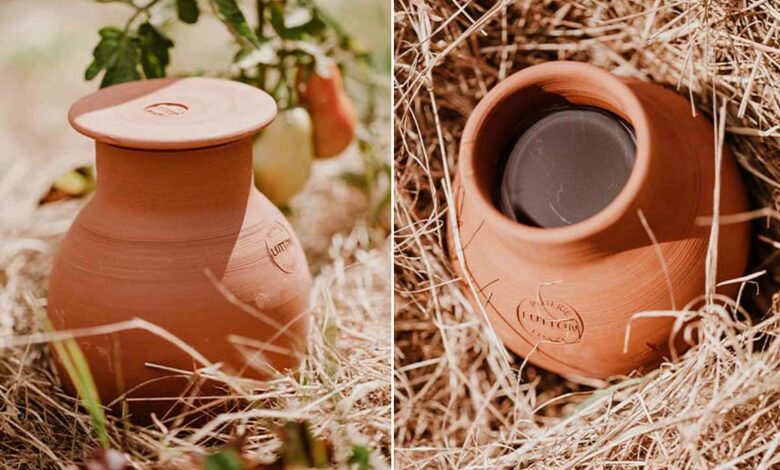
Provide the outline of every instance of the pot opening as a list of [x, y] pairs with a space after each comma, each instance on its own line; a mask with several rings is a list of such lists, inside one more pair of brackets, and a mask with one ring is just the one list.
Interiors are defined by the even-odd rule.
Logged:
[[486, 115], [478, 135], [475, 148], [479, 150], [479, 157], [474, 160], [477, 179], [496, 209], [505, 216], [521, 225], [543, 228], [563, 227], [587, 220], [608, 206], [624, 188], [635, 166], [637, 151], [635, 130], [625, 114], [597, 93], [563, 88], [560, 83], [531, 85], [503, 96]]
[[506, 215], [523, 224], [540, 227], [555, 227], [569, 225], [582, 221], [597, 213], [615, 199], [629, 178], [636, 159], [636, 146], [634, 129], [628, 122], [612, 112], [592, 106], [553, 103], [548, 107], [537, 110], [538, 117], [523, 120], [518, 126], [514, 139], [510, 139], [500, 162], [495, 183], [497, 207]]

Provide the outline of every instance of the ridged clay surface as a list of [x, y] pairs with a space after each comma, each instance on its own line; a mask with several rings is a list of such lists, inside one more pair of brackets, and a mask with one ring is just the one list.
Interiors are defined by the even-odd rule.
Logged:
[[[713, 127], [703, 116], [692, 117], [689, 102], [661, 86], [618, 77], [590, 65], [570, 62], [551, 62], [527, 68], [498, 84], [475, 108], [462, 137], [455, 192], [459, 239], [466, 270], [461, 269], [455, 249], [453, 229], [449, 227], [450, 250], [454, 265], [463, 279], [470, 275], [479, 297], [474, 308], [483, 308], [505, 346], [543, 368], [572, 377], [608, 377], [654, 366], [667, 354], [673, 318], [634, 319], [626, 352], [623, 348], [627, 325], [636, 312], [671, 310], [672, 297], [660, 259], [639, 217], [640, 209], [657, 239], [668, 270], [677, 309], [704, 293], [709, 227], [694, 224], [697, 216], [712, 215], [715, 153]], [[503, 150], [524, 114], [552, 103], [566, 102], [600, 107], [616, 113], [634, 126], [637, 140], [637, 160], [625, 187], [611, 204], [589, 219], [562, 228], [541, 228], [522, 225], [501, 214], [494, 202], [496, 176]], [[742, 224], [720, 226], [717, 278], [721, 282], [744, 274], [749, 244], [749, 227]], [[720, 214], [734, 214], [748, 209], [748, 201], [735, 161], [724, 148], [722, 160]], [[733, 296], [737, 285], [720, 287], [717, 292]]]
[[[173, 123], [181, 114], [149, 115], [147, 126], [159, 130], [158, 122], [164, 121], [166, 127], [179, 129], [173, 134], [151, 134], [172, 137], [157, 150], [128, 148], [104, 142], [94, 129], [76, 128], [99, 140], [96, 147], [98, 182], [96, 192], [78, 215], [57, 252], [49, 284], [48, 313], [57, 330], [86, 328], [142, 318], [170, 332], [225, 371], [252, 378], [269, 378], [275, 371], [297, 367], [306, 343], [311, 280], [305, 256], [292, 229], [280, 211], [253, 187], [251, 135], [274, 117], [276, 107], [267, 95], [250, 87], [236, 89], [210, 79], [188, 80], [187, 90], [197, 89], [202, 108], [230, 114], [222, 104], [207, 106], [209, 100], [222, 100], [224, 89], [231, 93], [231, 102], [270, 102], [272, 107], [260, 111], [236, 133], [235, 127], [226, 127], [219, 113], [188, 117], [195, 125], [187, 135], [188, 123]], [[86, 356], [103, 402], [118, 410], [116, 399], [126, 393], [134, 422], [148, 422], [151, 411], [163, 415], [180, 395], [211, 395], [221, 391], [209, 381], [198, 390], [190, 386], [191, 373], [204, 365], [170, 342], [140, 328], [117, 333], [79, 338], [78, 342]], [[138, 88], [147, 85], [151, 94], [160, 94], [168, 82], [175, 88], [177, 81], [151, 81], [127, 85], [132, 93], [131, 103], [143, 107], [160, 98], [146, 99]], [[223, 134], [208, 131], [206, 138], [213, 146], [191, 148], [192, 140], [205, 142], [196, 131], [215, 118]], [[108, 120], [113, 113], [98, 99], [104, 91], [87, 98]], [[70, 117], [72, 121], [92, 111], [76, 103]], [[128, 143], [147, 142], [137, 127]], [[117, 96], [121, 85], [104, 90], [110, 98]], [[127, 113], [127, 100], [109, 103]], [[102, 123], [101, 132], [112, 127]], [[177, 140], [186, 134], [190, 140]]]

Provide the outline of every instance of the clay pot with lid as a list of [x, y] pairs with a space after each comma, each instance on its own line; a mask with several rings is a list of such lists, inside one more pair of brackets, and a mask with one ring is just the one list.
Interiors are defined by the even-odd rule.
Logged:
[[[671, 318], [633, 319], [627, 351], [623, 352], [626, 327], [636, 312], [672, 309], [671, 297], [658, 255], [638, 214], [641, 209], [658, 242], [669, 272], [675, 305], [678, 309], [704, 293], [709, 228], [695, 224], [696, 216], [712, 215], [715, 153], [712, 124], [700, 115], [693, 118], [688, 101], [658, 85], [618, 77], [588, 64], [560, 61], [531, 66], [505, 79], [487, 94], [471, 114], [462, 136], [455, 188], [458, 228], [449, 232], [451, 257], [462, 278], [469, 276], [479, 296], [478, 300], [504, 344], [536, 365], [567, 376], [603, 378], [653, 366], [665, 356], [673, 322]], [[570, 225], [545, 228], [517, 222], [500, 210], [498, 190], [508, 145], [515, 139], [517, 124], [537, 110], [560, 103], [598, 108], [615, 114], [634, 127], [636, 150], [634, 167], [617, 196], [596, 214]], [[732, 279], [744, 274], [749, 246], [749, 229], [745, 224], [720, 226], [717, 281]], [[722, 163], [720, 214], [729, 214], [748, 210], [747, 197], [734, 159], [724, 150]], [[461, 246], [467, 272], [462, 272], [454, 246]], [[733, 296], [736, 285], [720, 287], [717, 292]], [[456, 233], [460, 244], [453, 243]]]
[[[251, 378], [265, 378], [299, 365], [306, 343], [311, 280], [304, 253], [289, 223], [273, 204], [253, 187], [252, 136], [275, 118], [277, 108], [270, 95], [238, 82], [205, 78], [145, 80], [110, 87], [77, 101], [70, 110], [69, 121], [77, 131], [96, 140], [97, 188], [92, 198], [80, 212], [57, 252], [49, 284], [48, 313], [57, 330], [86, 328], [140, 318], [166, 329], [224, 371]], [[178, 396], [191, 394], [189, 372], [204, 366], [166, 340], [139, 328], [110, 334], [78, 338], [78, 342], [87, 359], [103, 402], [118, 410], [117, 398], [126, 397], [134, 421], [147, 421], [152, 410], [160, 416], [174, 405]]]

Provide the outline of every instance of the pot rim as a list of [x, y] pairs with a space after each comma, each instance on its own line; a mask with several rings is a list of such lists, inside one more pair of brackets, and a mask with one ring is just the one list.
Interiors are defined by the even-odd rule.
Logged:
[[246, 84], [224, 79], [205, 77], [186, 77], [138, 80], [110, 86], [85, 96], [73, 103], [68, 112], [68, 121], [76, 131], [99, 142], [119, 147], [146, 150], [190, 150], [217, 146], [234, 142], [255, 134], [272, 122], [277, 113], [277, 106], [273, 98], [264, 91]]
[[474, 146], [488, 116], [497, 104], [515, 93], [534, 85], [565, 81], [568, 86], [586, 83], [591, 87], [587, 89], [592, 94], [594, 87], [604, 90], [598, 97], [621, 111], [624, 117], [634, 128], [636, 143], [636, 156], [634, 165], [627, 181], [620, 192], [608, 205], [587, 219], [565, 226], [545, 228], [528, 225], [509, 218], [498, 209], [490, 195], [480, 189], [475, 191], [477, 204], [487, 223], [491, 224], [522, 241], [538, 244], [555, 245], [581, 241], [602, 232], [622, 219], [634, 204], [649, 174], [651, 149], [649, 119], [639, 99], [619, 76], [590, 64], [571, 61], [551, 61], [528, 67], [507, 77], [490, 90], [477, 105], [467, 121], [461, 141], [459, 164], [459, 178], [465, 187], [477, 187], [475, 166], [476, 150]]

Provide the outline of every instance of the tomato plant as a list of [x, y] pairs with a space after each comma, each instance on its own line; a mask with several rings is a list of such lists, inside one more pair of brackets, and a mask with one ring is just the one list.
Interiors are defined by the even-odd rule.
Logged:
[[[346, 33], [343, 27], [312, 0], [255, 0], [254, 5], [255, 24], [251, 26], [236, 0], [150, 0], [144, 5], [140, 6], [130, 0], [98, 0], [103, 3], [118, 2], [126, 4], [133, 10], [123, 27], [108, 25], [99, 31], [100, 39], [93, 52], [93, 60], [85, 72], [85, 78], [90, 81], [102, 73], [101, 87], [146, 78], [157, 78], [166, 76], [170, 60], [169, 51], [176, 43], [163, 32], [173, 20], [194, 26], [205, 11], [217, 17], [225, 26], [234, 39], [235, 46], [232, 52], [233, 72], [229, 78], [252, 84], [272, 94], [283, 110], [297, 105], [296, 73], [300, 70], [314, 71], [327, 76], [329, 64], [336, 63], [340, 66], [354, 65], [353, 72], [365, 74], [371, 62], [371, 55], [359, 47], [353, 37]], [[175, 9], [175, 19], [165, 14]]]
[[[99, 40], [93, 51], [93, 59], [85, 71], [85, 80], [100, 79], [100, 88], [129, 81], [167, 77], [175, 41], [167, 32], [174, 22], [195, 27], [205, 15], [213, 15], [223, 24], [233, 39], [233, 47], [228, 50], [232, 65], [228, 71], [205, 71], [209, 74], [243, 82], [262, 89], [275, 97], [281, 114], [305, 105], [318, 129], [330, 118], [316, 114], [322, 112], [310, 105], [301, 93], [301, 77], [331, 77], [335, 68], [349, 80], [352, 86], [364, 88], [358, 92], [364, 98], [357, 117], [357, 127], [345, 125], [347, 136], [342, 136], [337, 149], [342, 149], [355, 136], [367, 171], [362, 175], [349, 174], [344, 179], [365, 191], [373, 206], [389, 204], [389, 171], [385, 184], [376, 184], [376, 168], [386, 164], [379, 162], [374, 149], [377, 132], [390, 132], [386, 127], [376, 125], [376, 94], [377, 81], [372, 70], [372, 55], [361, 47], [339, 22], [313, 0], [254, 0], [245, 4], [235, 0], [148, 0], [141, 5], [135, 0], [96, 0], [100, 3], [120, 3], [129, 7], [128, 18], [122, 25], [107, 25], [99, 30]], [[255, 167], [256, 182], [269, 181], [284, 175], [262, 173], [270, 171], [281, 171], [286, 166], [266, 164]], [[276, 191], [276, 204], [285, 204], [291, 195], [288, 191]], [[314, 147], [295, 145], [288, 150], [293, 153], [323, 146], [315, 141]], [[309, 155], [296, 155], [294, 160], [310, 165]], [[308, 175], [308, 167], [294, 169], [297, 175]], [[339, 90], [345, 100], [351, 100], [343, 90]], [[255, 163], [265, 161], [256, 155]], [[259, 150], [264, 145], [254, 145]]]

